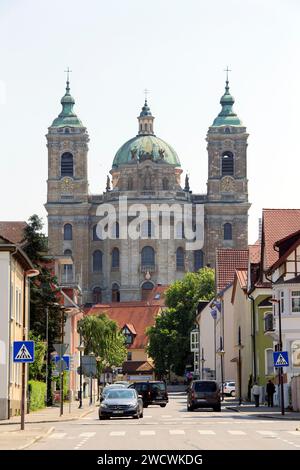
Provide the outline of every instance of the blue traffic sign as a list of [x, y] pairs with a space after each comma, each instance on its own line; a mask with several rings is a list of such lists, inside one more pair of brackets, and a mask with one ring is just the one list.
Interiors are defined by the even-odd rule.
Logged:
[[56, 355], [54, 358], [55, 364], [56, 364], [62, 359], [65, 363], [65, 365], [63, 369], [66, 371], [69, 371], [70, 369], [70, 356], [68, 356], [66, 355], [61, 358], [59, 355]]
[[276, 351], [278, 352], [273, 352], [274, 366], [275, 367], [288, 367], [289, 365], [288, 352], [286, 351]]
[[13, 344], [13, 362], [18, 363], [33, 363], [34, 361], [34, 341], [14, 341]]

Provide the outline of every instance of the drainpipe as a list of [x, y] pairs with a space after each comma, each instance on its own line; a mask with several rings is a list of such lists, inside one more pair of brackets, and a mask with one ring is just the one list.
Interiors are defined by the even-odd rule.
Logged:
[[253, 382], [255, 382], [257, 378], [257, 368], [256, 349], [256, 324], [255, 307], [254, 300], [253, 296], [248, 293], [247, 294], [247, 295], [251, 302], [252, 323], [252, 341], [253, 361]]

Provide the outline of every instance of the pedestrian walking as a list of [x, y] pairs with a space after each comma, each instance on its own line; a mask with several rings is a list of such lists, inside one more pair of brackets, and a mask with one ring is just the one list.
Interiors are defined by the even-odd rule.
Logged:
[[252, 393], [254, 397], [255, 403], [255, 407], [259, 407], [259, 400], [260, 392], [260, 388], [257, 383], [258, 382], [255, 382], [252, 388]]
[[276, 389], [274, 384], [270, 379], [267, 384], [266, 389], [267, 395], [268, 407], [273, 407], [273, 399], [275, 391]]

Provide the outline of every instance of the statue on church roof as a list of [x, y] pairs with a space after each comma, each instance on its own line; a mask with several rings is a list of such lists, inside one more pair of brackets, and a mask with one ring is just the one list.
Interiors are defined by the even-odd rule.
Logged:
[[184, 191], [189, 192], [190, 192], [189, 177], [187, 173], [185, 179], [185, 184]]
[[110, 191], [111, 189], [111, 184], [109, 175], [107, 175], [107, 176], [106, 191]]

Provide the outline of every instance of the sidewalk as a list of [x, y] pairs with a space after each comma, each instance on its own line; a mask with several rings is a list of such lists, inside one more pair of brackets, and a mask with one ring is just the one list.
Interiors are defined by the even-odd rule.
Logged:
[[25, 415], [25, 431], [20, 431], [21, 416], [13, 417], [9, 420], [0, 421], [0, 450], [21, 450], [27, 448], [35, 442], [45, 437], [53, 432], [55, 423], [70, 421], [82, 418], [95, 410], [95, 404], [89, 407], [89, 399], [87, 398], [83, 400], [83, 409], [78, 408], [79, 402], [77, 401], [72, 402], [71, 408], [71, 412], [69, 412], [69, 403], [64, 403], [64, 414], [60, 417], [59, 415], [60, 411], [59, 406], [55, 406], [36, 411]]
[[284, 415], [281, 414], [281, 409], [278, 407], [273, 407], [271, 408], [264, 405], [260, 405], [259, 407], [255, 407], [254, 403], [250, 402], [243, 402], [240, 406], [236, 400], [229, 401], [223, 402], [223, 406], [229, 410], [234, 411], [250, 416], [262, 418], [273, 419], [299, 421], [300, 426], [300, 413], [292, 411], [286, 410]]

